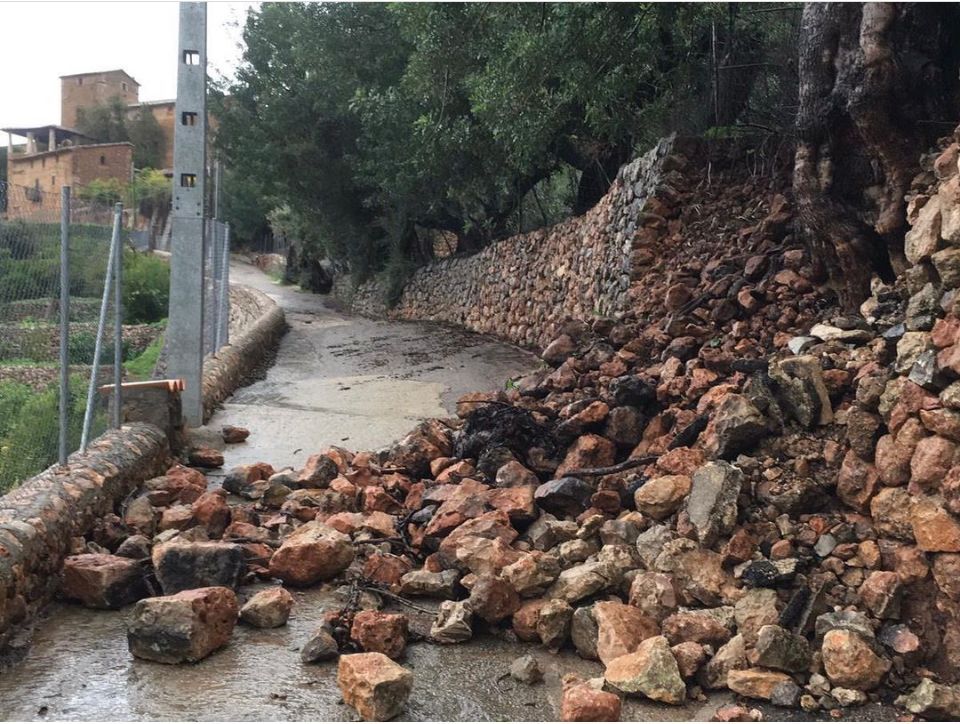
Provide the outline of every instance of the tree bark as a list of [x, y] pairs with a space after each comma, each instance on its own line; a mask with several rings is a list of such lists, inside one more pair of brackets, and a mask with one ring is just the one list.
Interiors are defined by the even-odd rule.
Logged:
[[794, 187], [801, 230], [822, 273], [829, 278], [845, 309], [852, 310], [868, 295], [873, 274], [888, 280], [904, 267], [903, 240], [906, 224], [904, 195], [918, 170], [920, 154], [957, 120], [957, 10], [955, 4], [887, 3], [806, 3], [800, 31], [798, 138], [794, 172]]

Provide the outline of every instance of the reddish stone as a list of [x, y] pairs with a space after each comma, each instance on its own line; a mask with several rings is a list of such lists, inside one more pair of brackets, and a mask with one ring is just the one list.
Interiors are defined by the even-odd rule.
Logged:
[[889, 571], [872, 571], [859, 588], [858, 593], [863, 604], [877, 617], [883, 619], [900, 617], [900, 594], [901, 582], [897, 573]]
[[351, 629], [351, 637], [365, 652], [379, 652], [393, 659], [397, 659], [401, 656], [406, 645], [408, 632], [408, 621], [405, 615], [369, 610], [359, 611], [355, 616]]
[[867, 691], [877, 687], [890, 667], [890, 662], [877, 655], [868, 643], [857, 634], [851, 631], [840, 629], [832, 629], [824, 635], [821, 654], [825, 671], [834, 686], [847, 687]]
[[693, 472], [704, 464], [704, 456], [701, 450], [696, 448], [678, 447], [667, 452], [657, 460], [656, 467], [663, 475], [679, 475], [692, 476]]
[[681, 677], [685, 679], [691, 679], [706, 661], [708, 657], [707, 651], [703, 645], [690, 641], [671, 646], [671, 650], [676, 660]]
[[617, 657], [634, 652], [644, 640], [660, 633], [656, 620], [642, 613], [638, 608], [618, 602], [610, 601], [600, 601], [593, 606], [593, 615], [598, 627], [597, 653], [601, 661], [605, 664]]
[[317, 522], [311, 522], [303, 525], [291, 534], [271, 558], [270, 565], [271, 574], [289, 584], [300, 586], [307, 586], [322, 580], [331, 579], [347, 568], [354, 559], [354, 550], [349, 538], [336, 530]]
[[535, 599], [526, 602], [514, 613], [512, 619], [512, 627], [518, 638], [523, 641], [534, 642], [539, 641], [539, 636], [537, 630], [538, 621], [541, 608], [547, 603], [547, 599]]
[[496, 623], [513, 615], [520, 607], [520, 598], [518, 594], [508, 583], [497, 577], [490, 575], [478, 576], [477, 582], [472, 588], [469, 599], [469, 605], [475, 615], [490, 623]]
[[936, 435], [925, 438], [917, 443], [911, 462], [911, 477], [910, 484], [912, 489], [921, 490], [935, 489], [946, 476], [948, 472], [953, 465], [956, 454], [956, 444], [945, 438]]
[[193, 514], [190, 506], [184, 505], [175, 505], [163, 510], [158, 527], [159, 531], [172, 530], [185, 530], [193, 525]]
[[565, 457], [555, 474], [556, 479], [562, 477], [570, 470], [611, 466], [614, 462], [616, 451], [615, 445], [609, 440], [599, 435], [593, 434], [587, 434], [579, 437], [568, 449]]
[[941, 500], [928, 497], [922, 497], [915, 500], [911, 509], [911, 523], [915, 540], [919, 549], [926, 552], [960, 552], [960, 521], [945, 509]]
[[401, 513], [403, 509], [401, 504], [386, 492], [382, 487], [376, 486], [368, 486], [363, 489], [363, 511], [369, 513], [376, 512], [380, 512], [392, 514], [397, 514]]
[[199, 661], [228, 642], [237, 620], [239, 609], [234, 591], [223, 587], [207, 587], [183, 591], [174, 595], [142, 599], [136, 604], [130, 617], [127, 638], [130, 651], [136, 657], [168, 664]]
[[244, 442], [249, 436], [251, 432], [247, 429], [242, 427], [227, 425], [221, 429], [221, 434], [223, 441], [227, 444], [238, 444]]
[[362, 720], [373, 721], [386, 721], [395, 717], [401, 712], [413, 686], [413, 674], [381, 653], [350, 654], [341, 656], [338, 663], [337, 682], [345, 703], [356, 710]]
[[224, 460], [223, 454], [219, 451], [208, 447], [200, 447], [189, 450], [188, 459], [191, 465], [196, 467], [212, 469], [222, 467]]
[[230, 523], [231, 515], [231, 510], [226, 501], [226, 491], [222, 489], [206, 492], [194, 501], [191, 507], [192, 516], [197, 525], [202, 526], [211, 538], [217, 538], [223, 535], [226, 528]]
[[753, 554], [757, 546], [756, 540], [744, 528], [739, 528], [733, 534], [723, 549], [723, 553], [726, 560], [735, 563], [741, 563], [752, 559]]
[[89, 608], [116, 609], [141, 599], [149, 595], [146, 583], [146, 572], [140, 563], [132, 559], [106, 554], [81, 554], [67, 557], [64, 561], [61, 577], [60, 593], [66, 599], [78, 601]]
[[621, 714], [621, 700], [617, 695], [594, 687], [579, 680], [579, 676], [567, 675], [573, 678], [564, 677], [563, 693], [561, 703], [561, 720], [566, 722], [619, 721]]
[[685, 642], [691, 641], [701, 644], [708, 644], [718, 647], [731, 638], [732, 632], [715, 616], [708, 612], [692, 610], [674, 613], [663, 620], [662, 625], [663, 633], [672, 646]]
[[535, 486], [530, 485], [491, 489], [487, 493], [487, 504], [492, 508], [506, 513], [512, 522], [519, 523], [533, 521], [537, 516], [537, 510], [534, 499]]
[[413, 569], [409, 561], [404, 558], [390, 554], [375, 553], [365, 561], [363, 572], [364, 577], [372, 582], [388, 586], [397, 585], [404, 574]]
[[843, 502], [852, 508], [860, 512], [867, 512], [870, 500], [876, 492], [879, 481], [877, 469], [874, 465], [860, 458], [853, 450], [849, 450], [845, 456], [838, 475], [837, 484], [837, 494]]

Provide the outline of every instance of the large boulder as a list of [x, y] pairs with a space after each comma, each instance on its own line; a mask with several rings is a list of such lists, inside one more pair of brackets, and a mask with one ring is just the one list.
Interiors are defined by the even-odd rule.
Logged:
[[740, 493], [743, 480], [743, 474], [740, 469], [724, 461], [715, 461], [702, 466], [694, 473], [690, 493], [685, 508], [690, 521], [696, 530], [700, 541], [703, 545], [710, 546], [717, 541], [720, 536], [730, 533], [736, 525], [738, 512], [737, 499]]
[[77, 601], [90, 608], [109, 609], [116, 609], [137, 601], [148, 596], [149, 592], [146, 585], [146, 571], [141, 563], [132, 559], [108, 554], [83, 554], [66, 557], [61, 574], [60, 593], [65, 599]]
[[712, 433], [709, 437], [709, 449], [716, 457], [726, 459], [733, 458], [738, 454], [749, 450], [758, 443], [761, 438], [766, 435], [768, 428], [767, 420], [746, 396], [732, 393], [726, 395], [718, 406], [711, 423]]
[[402, 710], [413, 687], [413, 673], [397, 664], [384, 654], [376, 652], [345, 655], [340, 657], [337, 671], [337, 682], [345, 703], [355, 709], [363, 720], [372, 721], [386, 721], [396, 716]]
[[308, 586], [320, 581], [332, 579], [346, 569], [354, 559], [354, 549], [349, 537], [320, 522], [312, 521], [295, 530], [275, 552], [271, 558], [269, 566], [271, 576], [278, 578], [285, 583], [296, 586]]
[[134, 606], [128, 625], [127, 639], [130, 651], [136, 657], [169, 664], [199, 661], [228, 642], [240, 612], [234, 591], [224, 587], [207, 587], [181, 592], [173, 595], [143, 599]]
[[570, 516], [575, 517], [579, 515], [589, 506], [590, 499], [595, 491], [594, 487], [583, 480], [575, 477], [562, 477], [543, 484], [536, 489], [534, 496], [536, 504], [543, 510], [558, 517]]
[[152, 560], [157, 579], [164, 593], [168, 595], [182, 591], [213, 586], [220, 586], [237, 589], [245, 570], [245, 559], [243, 547], [237, 544], [214, 542], [186, 542], [175, 539], [171, 542], [155, 546], [152, 552]]
[[829, 631], [824, 635], [821, 654], [825, 671], [831, 682], [836, 686], [864, 690], [869, 690], [877, 687], [891, 666], [890, 661], [878, 655], [868, 641], [854, 631], [836, 628]]
[[676, 660], [665, 637], [661, 636], [654, 636], [643, 641], [635, 652], [614, 659], [607, 664], [604, 677], [611, 686], [627, 694], [639, 694], [656, 701], [672, 704], [681, 704], [686, 697], [686, 687], [680, 674]]
[[293, 596], [285, 589], [281, 587], [274, 587], [257, 593], [244, 604], [240, 611], [240, 617], [243, 622], [258, 628], [272, 628], [282, 626], [287, 622], [294, 603]]
[[406, 645], [408, 632], [408, 624], [407, 617], [402, 614], [388, 613], [371, 610], [365, 610], [357, 613], [354, 618], [350, 635], [363, 651], [370, 652], [379, 652], [393, 659], [399, 658], [402, 654]]
[[660, 633], [659, 626], [655, 620], [645, 615], [635, 607], [615, 601], [599, 601], [593, 607], [593, 616], [597, 624], [597, 641], [596, 648], [599, 659], [605, 664], [620, 656], [636, 651], [643, 641]]

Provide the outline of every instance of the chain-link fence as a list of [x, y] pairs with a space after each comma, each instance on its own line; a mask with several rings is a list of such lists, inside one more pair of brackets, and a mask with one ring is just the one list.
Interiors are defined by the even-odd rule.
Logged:
[[204, 270], [204, 354], [211, 354], [228, 342], [229, 308], [229, 227], [222, 222], [208, 218], [206, 228], [206, 236]]

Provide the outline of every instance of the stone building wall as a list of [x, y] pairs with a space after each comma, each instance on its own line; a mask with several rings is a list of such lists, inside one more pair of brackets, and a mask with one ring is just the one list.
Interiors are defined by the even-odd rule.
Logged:
[[138, 102], [139, 84], [123, 70], [110, 71], [75, 74], [61, 77], [61, 125], [70, 128], [76, 128], [79, 109], [106, 103], [113, 97], [119, 97], [125, 105]]
[[348, 280], [338, 279], [334, 293], [358, 313], [370, 316], [443, 321], [493, 335], [527, 347], [541, 348], [554, 338], [565, 318], [586, 320], [596, 315], [612, 316], [626, 309], [636, 261], [643, 261], [648, 225], [657, 221], [658, 194], [670, 192], [663, 182], [678, 143], [672, 138], [663, 140], [643, 156], [622, 167], [608, 194], [590, 212], [547, 228], [501, 240], [470, 256], [452, 256], [417, 270], [405, 286], [397, 306], [387, 311], [382, 281], [376, 280], [353, 288]]

